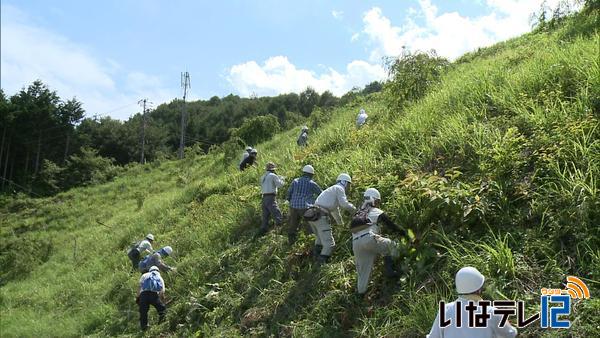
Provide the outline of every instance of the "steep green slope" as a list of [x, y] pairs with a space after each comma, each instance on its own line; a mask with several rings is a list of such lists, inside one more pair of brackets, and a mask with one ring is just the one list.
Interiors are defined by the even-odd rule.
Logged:
[[[156, 235], [158, 245], [173, 245], [176, 255], [166, 261], [179, 267], [177, 273], [165, 276], [170, 302], [166, 324], [150, 328], [151, 335], [202, 336], [274, 335], [287, 336], [423, 336], [430, 328], [440, 299], [453, 299], [453, 275], [460, 266], [474, 265], [488, 277], [487, 297], [527, 300], [528, 314], [539, 310], [539, 288], [558, 287], [567, 274], [582, 277], [591, 289], [592, 298], [576, 304], [572, 331], [541, 330], [537, 324], [524, 330], [533, 335], [593, 336], [598, 331], [600, 276], [600, 202], [599, 198], [600, 148], [598, 121], [600, 113], [600, 35], [585, 25], [568, 24], [553, 33], [529, 34], [461, 59], [426, 97], [400, 112], [386, 108], [390, 93], [377, 94], [342, 108], [312, 115], [311, 146], [301, 150], [294, 145], [298, 129], [283, 133], [260, 145], [260, 168], [237, 172], [234, 160], [226, 160], [218, 150], [208, 155], [190, 154], [184, 161], [134, 165], [122, 176], [107, 184], [73, 190], [48, 199], [10, 201], [1, 208], [1, 336], [136, 335], [139, 317], [133, 299], [138, 275], [131, 273], [124, 251], [129, 243], [149, 231]], [[289, 182], [306, 162], [316, 166], [316, 179], [323, 187], [333, 183], [338, 172], [350, 172], [355, 183], [350, 199], [358, 201], [365, 187], [376, 186], [384, 195], [383, 208], [419, 238], [416, 244], [402, 238], [403, 255], [398, 263], [405, 277], [396, 283], [384, 279], [378, 266], [366, 301], [354, 296], [356, 279], [348, 229], [334, 227], [337, 248], [331, 264], [318, 268], [309, 254], [313, 237], [304, 236], [290, 248], [283, 230], [278, 228], [259, 240], [253, 237], [260, 221], [258, 178], [266, 161], [275, 161]], [[361, 105], [369, 112], [370, 123], [359, 131], [354, 128], [355, 115]], [[581, 36], [574, 28], [587, 27]]]

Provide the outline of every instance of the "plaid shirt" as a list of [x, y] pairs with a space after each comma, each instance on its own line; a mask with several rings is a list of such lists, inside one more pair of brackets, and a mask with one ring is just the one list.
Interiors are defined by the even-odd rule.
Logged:
[[310, 205], [314, 204], [315, 199], [322, 191], [318, 184], [313, 181], [309, 176], [305, 176], [294, 179], [288, 191], [288, 201], [290, 201], [290, 207], [297, 209], [303, 209]]

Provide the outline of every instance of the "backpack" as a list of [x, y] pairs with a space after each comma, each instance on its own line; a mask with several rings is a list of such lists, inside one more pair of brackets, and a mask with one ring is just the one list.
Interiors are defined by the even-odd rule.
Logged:
[[160, 292], [163, 288], [163, 283], [160, 277], [156, 271], [152, 271], [149, 277], [144, 280], [142, 284], [142, 290], [145, 291]]
[[353, 217], [351, 221], [350, 226], [352, 228], [354, 228], [366, 225], [371, 225], [372, 223], [369, 217], [368, 217], [370, 210], [371, 212], [372, 207], [369, 206], [369, 207], [361, 209], [358, 210]]

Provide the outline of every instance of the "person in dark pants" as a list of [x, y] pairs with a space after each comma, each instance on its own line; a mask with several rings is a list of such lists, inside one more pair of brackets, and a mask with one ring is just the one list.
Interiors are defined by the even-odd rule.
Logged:
[[314, 169], [310, 164], [303, 167], [303, 176], [300, 177], [293, 180], [289, 188], [287, 199], [290, 203], [289, 214], [289, 218], [288, 241], [290, 245], [295, 243], [303, 215], [309, 205], [313, 205], [316, 197], [323, 191], [318, 184], [313, 181]]
[[256, 149], [252, 149], [250, 152], [249, 156], [244, 159], [243, 160], [240, 164], [239, 167], [240, 171], [244, 171], [247, 168], [253, 166], [256, 160], [257, 155], [257, 151]]
[[284, 183], [284, 179], [275, 173], [276, 169], [276, 165], [270, 161], [266, 166], [266, 173], [261, 178], [262, 206], [262, 223], [258, 235], [264, 235], [268, 230], [270, 217], [273, 217], [276, 226], [281, 225], [283, 217], [276, 200], [277, 189], [282, 187]]
[[154, 240], [154, 236], [152, 234], [148, 234], [145, 239], [139, 242], [132, 246], [128, 252], [128, 256], [132, 264], [134, 269], [138, 269], [139, 262], [141, 259], [141, 253], [146, 252], [151, 255], [153, 252], [152, 244]]
[[165, 286], [164, 281], [160, 275], [159, 268], [153, 265], [148, 272], [142, 275], [140, 279], [140, 284], [137, 295], [136, 302], [138, 303], [140, 315], [140, 325], [143, 332], [148, 328], [148, 312], [151, 304], [156, 309], [159, 315], [159, 323], [163, 321], [166, 313], [166, 308], [164, 301]]

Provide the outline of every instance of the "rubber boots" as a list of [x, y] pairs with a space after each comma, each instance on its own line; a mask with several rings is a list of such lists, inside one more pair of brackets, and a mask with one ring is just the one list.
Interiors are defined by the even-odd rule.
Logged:
[[313, 249], [313, 255], [318, 258], [319, 257], [323, 247], [321, 246], [323, 245], [315, 245]]
[[398, 272], [394, 270], [393, 261], [392, 257], [390, 256], [385, 256], [383, 257], [384, 261], [384, 273], [386, 277], [391, 278], [398, 278], [399, 276]]
[[323, 255], [319, 255], [317, 258], [317, 263], [320, 265], [326, 264], [328, 261], [330, 257], [330, 256]]

